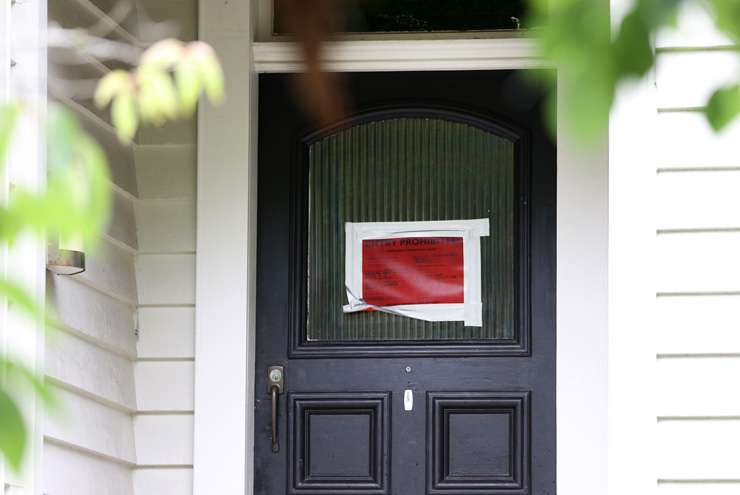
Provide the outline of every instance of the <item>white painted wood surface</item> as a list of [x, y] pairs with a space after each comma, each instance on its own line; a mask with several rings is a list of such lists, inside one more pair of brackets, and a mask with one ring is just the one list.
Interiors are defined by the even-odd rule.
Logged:
[[135, 148], [136, 173], [139, 186], [139, 198], [143, 200], [148, 199], [172, 199], [195, 198], [195, 157], [196, 149], [194, 144], [184, 144], [182, 145], [140, 145]]
[[656, 65], [657, 69], [658, 104], [659, 108], [674, 108], [701, 107], [705, 106], [709, 97], [718, 86], [735, 82], [740, 71], [740, 59], [735, 51], [726, 51], [667, 52], [658, 54]]
[[711, 130], [700, 112], [680, 110], [704, 105], [715, 85], [737, 78], [740, 62], [737, 53], [729, 50], [730, 41], [714, 30], [707, 15], [695, 9], [683, 13], [679, 29], [658, 36], [659, 48], [657, 78], [658, 106], [672, 110], [659, 112], [657, 134], [657, 182], [655, 201], [658, 211], [655, 269], [657, 284], [655, 335], [658, 358], [656, 364], [657, 432], [657, 495], [723, 495], [740, 492], [740, 466], [736, 461], [737, 446], [740, 441], [740, 394], [736, 393], [740, 360], [740, 215], [737, 190], [740, 182], [740, 121], [718, 135]]
[[192, 305], [195, 301], [195, 254], [142, 254], [137, 257], [136, 269], [140, 304], [145, 306], [150, 305]]
[[137, 387], [138, 412], [193, 412], [193, 362], [185, 361], [160, 361], [137, 362], [135, 372]]
[[[327, 43], [324, 52], [324, 63], [328, 70], [353, 71], [432, 70], [485, 70], [540, 67], [547, 65], [539, 55], [532, 39], [523, 38], [450, 40], [441, 39], [421, 40], [367, 40]], [[295, 72], [304, 68], [299, 50], [293, 44], [284, 42], [258, 42], [253, 44], [254, 69], [259, 72]]]
[[74, 276], [79, 280], [83, 281], [90, 286], [102, 292], [112, 296], [123, 302], [133, 305], [137, 303], [137, 295], [135, 275], [134, 259], [133, 254], [104, 239], [86, 253], [86, 272]]
[[[136, 427], [138, 466], [134, 474], [135, 495], [192, 494], [193, 473], [194, 345], [195, 240], [196, 124], [192, 119], [140, 131], [134, 152], [139, 195], [135, 207], [139, 251], [136, 258], [138, 296], [138, 322], [137, 361], [135, 367], [137, 404]], [[177, 20], [181, 29], [181, 39], [196, 38], [197, 4], [196, 0], [164, 0], [156, 3], [139, 1], [140, 11], [155, 20]]]
[[656, 300], [657, 307], [657, 353], [662, 354], [682, 354], [686, 355], [709, 354], [740, 354], [740, 296], [731, 296], [723, 295], [717, 296], [698, 295], [694, 296], [660, 297]]
[[125, 465], [82, 452], [65, 446], [47, 442], [44, 448], [44, 459], [47, 464], [65, 467], [61, 469], [47, 470], [47, 476], [43, 483], [43, 493], [49, 495], [129, 495], [133, 493], [133, 489], [131, 468]]
[[740, 419], [732, 419], [660, 421], [657, 428], [659, 441], [658, 464], [658, 471], [660, 479], [695, 479], [712, 480], [733, 479], [732, 474], [738, 470], [737, 449], [740, 444]]
[[133, 412], [136, 406], [133, 365], [129, 358], [117, 355], [60, 330], [47, 340], [46, 367], [47, 377], [66, 388], [79, 391], [98, 400], [113, 404], [117, 407]]
[[[133, 419], [136, 403], [133, 360], [136, 356], [135, 310], [138, 300], [136, 289], [134, 255], [138, 247], [134, 206], [137, 193], [133, 148], [120, 142], [108, 121], [107, 113], [92, 108], [89, 101], [60, 98], [77, 114], [83, 126], [106, 152], [111, 173], [111, 188], [113, 195], [113, 213], [106, 232], [97, 246], [86, 246], [86, 270], [84, 274], [68, 277], [47, 274], [47, 295], [65, 329], [51, 334], [47, 341], [45, 373], [63, 403], [60, 415], [51, 414], [45, 424], [43, 488], [47, 495], [134, 495], [132, 468], [136, 462]], [[89, 0], [61, 0], [51, 5], [50, 15], [71, 27], [88, 27], [100, 20], [111, 24], [110, 36], [119, 39], [127, 36]], [[84, 67], [66, 68], [63, 74], [69, 78], [98, 77], [108, 69], [101, 63], [90, 59]]]
[[148, 360], [163, 359], [192, 359], [194, 355], [194, 307], [157, 307], [155, 308], [140, 308], [138, 312], [139, 330], [140, 335], [137, 345], [139, 358]]
[[111, 128], [107, 127], [101, 127], [98, 122], [90, 116], [78, 110], [77, 114], [81, 124], [86, 131], [98, 142], [106, 153], [113, 183], [122, 190], [136, 197], [137, 191], [135, 171], [133, 165], [133, 150], [131, 145], [126, 145], [121, 143]]
[[207, 495], [213, 493], [252, 493], [253, 469], [253, 395], [250, 391], [253, 368], [254, 288], [256, 229], [256, 76], [252, 68], [253, 12], [254, 3], [201, 0], [199, 4], [199, 37], [212, 45], [220, 56], [229, 86], [229, 103], [220, 107], [201, 107], [198, 117], [197, 212], [197, 284], [194, 445], [194, 495]]
[[735, 495], [740, 492], [740, 480], [731, 480], [727, 481], [715, 480], [709, 480], [687, 481], [682, 480], [674, 481], [665, 480], [658, 484], [657, 495]]
[[135, 470], [134, 477], [135, 495], [162, 495], [167, 494], [188, 495], [192, 493], [192, 469], [188, 468], [170, 468], [166, 469], [156, 468], [140, 468]]
[[193, 462], [193, 414], [167, 414], [145, 415], [140, 414], [135, 417], [135, 431], [139, 466], [184, 467], [190, 467]]
[[[609, 324], [608, 358], [609, 362], [608, 398], [609, 422], [609, 494], [648, 493], [655, 488], [654, 449], [655, 424], [654, 413], [654, 376], [655, 354], [652, 337], [655, 294], [654, 281], [644, 277], [652, 272], [655, 244], [655, 220], [654, 216], [655, 172], [651, 165], [655, 152], [652, 145], [651, 133], [656, 117], [653, 80], [648, 79], [620, 88], [609, 124], [609, 217], [608, 228], [609, 300], [608, 304]], [[573, 310], [589, 311], [590, 304], [581, 304]], [[566, 283], [580, 285], [581, 281], [574, 276]], [[587, 402], [594, 392], [590, 390], [585, 396]]]
[[658, 417], [737, 417], [740, 410], [740, 394], [737, 383], [740, 376], [740, 355], [718, 357], [708, 356], [697, 357], [693, 356], [662, 358], [657, 361]]
[[196, 140], [196, 129], [193, 121], [185, 119], [181, 120], [172, 121], [160, 127], [148, 127], [139, 133], [137, 142], [142, 145], [192, 145]]
[[134, 210], [134, 203], [131, 197], [127, 194], [122, 192], [114, 191], [113, 198], [113, 208], [112, 215], [107, 230], [107, 234], [116, 241], [122, 244], [133, 251], [137, 250], [138, 244], [136, 222]]
[[677, 27], [664, 30], [657, 36], [656, 45], [659, 49], [666, 49], [723, 47], [733, 45], [732, 40], [715, 29], [712, 18], [708, 11], [699, 3], [691, 2], [681, 10]]
[[740, 143], [740, 121], [734, 123], [720, 133], [713, 132], [702, 113], [698, 112], [668, 112], [659, 114], [657, 121], [656, 138], [655, 146], [661, 151], [656, 154], [656, 164], [659, 169], [709, 169], [721, 167], [729, 167], [740, 168], [740, 153], [738, 153], [738, 143]]
[[67, 327], [68, 331], [78, 334], [102, 347], [132, 358], [136, 356], [136, 341], [134, 333], [134, 308], [129, 305], [106, 295], [80, 282], [74, 277], [67, 277], [47, 273], [47, 297], [58, 320]]
[[[658, 207], [657, 229], [740, 229], [740, 168], [736, 170], [713, 170], [692, 173], [682, 172], [659, 172], [657, 181]], [[740, 153], [740, 141], [737, 146]]]
[[658, 257], [655, 264], [658, 281], [657, 289], [659, 293], [740, 293], [740, 232], [726, 232], [696, 233], [663, 234], [658, 236], [657, 243]]
[[[151, 21], [160, 22], [166, 21], [174, 24], [177, 29], [177, 38], [183, 40], [191, 40], [197, 38], [197, 2], [190, 0], [158, 0], [155, 2], [148, 0], [137, 0], [140, 15], [146, 15]], [[142, 32], [140, 35], [143, 41], [156, 41], [157, 38], [152, 39], [151, 36], [157, 34], [156, 30], [155, 32], [151, 33]]]
[[195, 251], [195, 206], [194, 199], [157, 199], [139, 200], [136, 204], [136, 215], [138, 219], [138, 229], [139, 241], [142, 245], [141, 254], [158, 253], [191, 253]]
[[[48, 414], [45, 424], [45, 437], [55, 442], [81, 449], [97, 456], [108, 458], [129, 465], [135, 465], [136, 457], [132, 419], [129, 413], [112, 408], [95, 400], [57, 387], [52, 388], [62, 401], [63, 407], [60, 413]], [[63, 469], [65, 466], [55, 466], [54, 469]]]

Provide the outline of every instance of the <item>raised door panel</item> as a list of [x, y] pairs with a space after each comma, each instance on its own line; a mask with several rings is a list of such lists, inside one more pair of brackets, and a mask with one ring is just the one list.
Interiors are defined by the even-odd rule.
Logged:
[[315, 393], [291, 394], [289, 399], [290, 449], [290, 493], [312, 495], [389, 494], [389, 455], [390, 424], [389, 411], [390, 395], [386, 393], [345, 393], [337, 394]]
[[431, 392], [427, 394], [428, 438], [427, 490], [429, 494], [448, 494], [452, 495], [477, 494], [529, 494], [530, 478], [529, 438], [530, 434], [529, 392], [512, 392], [466, 392], [444, 393]]

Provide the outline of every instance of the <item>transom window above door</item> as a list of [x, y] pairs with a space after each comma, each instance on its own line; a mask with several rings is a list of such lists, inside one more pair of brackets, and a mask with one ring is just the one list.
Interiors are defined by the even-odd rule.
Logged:
[[[524, 0], [338, 0], [334, 0], [330, 7], [336, 13], [337, 31], [347, 33], [377, 33], [487, 31], [514, 30], [529, 27], [525, 24], [528, 12], [528, 3]], [[278, 35], [291, 34], [288, 9], [290, 1], [273, 0], [273, 20], [272, 33]]]

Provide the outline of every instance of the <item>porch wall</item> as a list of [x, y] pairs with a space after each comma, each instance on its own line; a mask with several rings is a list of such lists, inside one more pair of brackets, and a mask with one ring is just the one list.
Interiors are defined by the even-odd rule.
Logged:
[[[135, 417], [135, 431], [138, 463], [134, 475], [134, 495], [192, 494], [193, 426], [195, 247], [195, 207], [196, 127], [195, 118], [173, 123], [160, 128], [145, 128], [140, 131], [135, 149], [136, 172], [139, 185], [139, 194], [135, 206], [139, 244], [136, 267], [139, 296], [139, 322], [138, 359], [135, 366], [137, 413]], [[179, 39], [190, 40], [197, 38], [197, 0], [139, 0], [139, 15], [147, 15], [156, 21], [165, 20], [175, 21], [180, 27]]]
[[[51, 416], [44, 427], [43, 492], [49, 495], [113, 495], [186, 494], [192, 492], [193, 339], [195, 236], [195, 123], [193, 119], [154, 129], [142, 129], [130, 145], [120, 144], [106, 112], [95, 109], [88, 97], [71, 98], [63, 81], [50, 82], [49, 96], [74, 110], [87, 130], [104, 146], [111, 167], [114, 217], [98, 248], [88, 252], [86, 273], [69, 277], [47, 276], [48, 299], [66, 328], [48, 342], [46, 354], [46, 375], [64, 403], [63, 416]], [[132, 44], [146, 43], [153, 34], [142, 28], [149, 21], [168, 20], [178, 22], [180, 39], [194, 39], [197, 31], [197, 0], [144, 0], [132, 3], [134, 9], [105, 36]], [[107, 0], [55, 0], [49, 2], [49, 19], [69, 28], [91, 26], [101, 20], [115, 26], [105, 14], [114, 3]], [[84, 65], [56, 67], [62, 80], [99, 78], [113, 66], [92, 59]]]
[[740, 401], [736, 392], [740, 361], [740, 223], [740, 122], [718, 136], [713, 134], [698, 110], [706, 101], [711, 89], [738, 75], [738, 55], [728, 49], [732, 43], [714, 31], [705, 14], [693, 10], [683, 17], [680, 30], [659, 37], [656, 80], [658, 113], [657, 146], [657, 187], [655, 198], [657, 225], [657, 290], [656, 307], [657, 337], [658, 491], [659, 495], [726, 494], [740, 491], [740, 470], [735, 453], [740, 439]]
[[154, 495], [163, 493], [184, 494], [192, 492], [193, 416], [195, 221], [195, 151], [190, 124], [165, 136], [144, 132], [136, 151], [136, 169], [142, 185], [136, 211], [140, 248], [136, 263], [139, 298], [139, 323], [138, 360], [135, 368], [138, 411], [135, 421], [138, 467], [135, 473], [135, 495]]
[[[47, 275], [47, 295], [51, 306], [65, 327], [47, 338], [45, 365], [47, 380], [62, 401], [61, 413], [49, 413], [44, 429], [44, 450], [42, 468], [42, 491], [49, 495], [96, 495], [102, 493], [113, 495], [131, 495], [133, 491], [132, 469], [136, 462], [133, 415], [137, 408], [134, 378], [134, 369], [136, 356], [135, 315], [138, 301], [135, 277], [135, 257], [138, 245], [133, 205], [138, 192], [133, 159], [133, 146], [120, 144], [104, 112], [96, 111], [88, 97], [70, 94], [73, 80], [101, 77], [108, 69], [104, 64], [90, 59], [84, 64], [60, 64], [50, 56], [49, 99], [58, 101], [74, 111], [87, 131], [102, 145], [108, 156], [112, 174], [111, 189], [114, 201], [114, 211], [110, 226], [97, 245], [87, 247], [86, 272], [75, 276]], [[88, 27], [102, 14], [95, 3], [85, 0], [56, 0], [48, 3], [48, 20], [67, 28]], [[113, 39], [126, 39], [127, 30], [108, 33]]]

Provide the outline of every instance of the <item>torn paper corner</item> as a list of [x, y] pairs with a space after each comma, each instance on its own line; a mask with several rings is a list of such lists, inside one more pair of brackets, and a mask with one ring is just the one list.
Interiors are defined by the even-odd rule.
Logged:
[[345, 280], [348, 304], [343, 307], [345, 313], [375, 310], [428, 321], [463, 321], [466, 326], [482, 326], [480, 237], [489, 236], [489, 219], [423, 222], [359, 223], [346, 223]]

